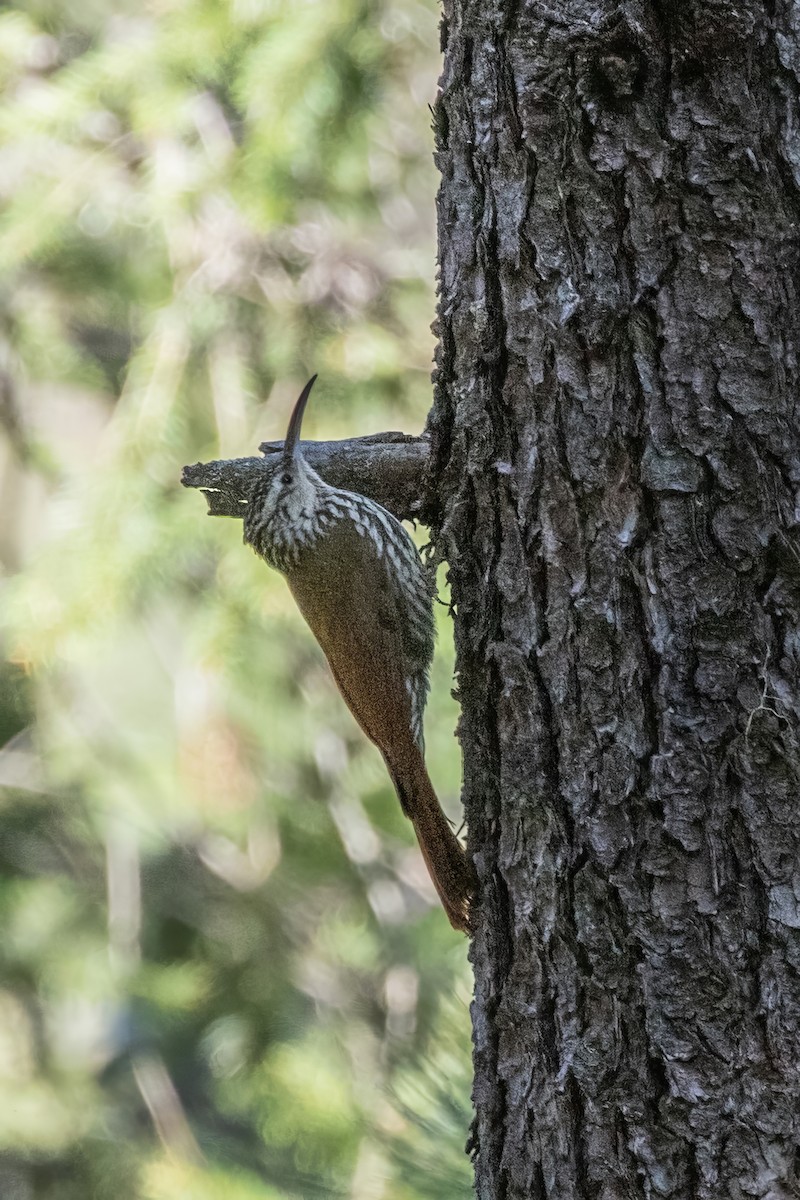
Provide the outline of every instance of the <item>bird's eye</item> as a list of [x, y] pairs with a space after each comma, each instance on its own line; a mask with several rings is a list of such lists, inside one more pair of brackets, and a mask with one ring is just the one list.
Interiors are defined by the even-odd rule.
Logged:
[[284, 473], [281, 478], [281, 482], [285, 485], [291, 484], [293, 477], [291, 473]]

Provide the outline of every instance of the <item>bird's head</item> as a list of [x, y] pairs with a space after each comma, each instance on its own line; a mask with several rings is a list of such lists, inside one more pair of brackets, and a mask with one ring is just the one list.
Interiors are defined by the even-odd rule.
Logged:
[[303, 389], [293, 410], [279, 462], [266, 479], [257, 485], [251, 497], [245, 517], [245, 540], [254, 542], [257, 536], [268, 532], [275, 541], [284, 542], [294, 540], [293, 532], [301, 537], [305, 526], [314, 519], [318, 490], [322, 481], [304, 459], [300, 442], [300, 435], [303, 417], [309, 396], [317, 376], [313, 375]]

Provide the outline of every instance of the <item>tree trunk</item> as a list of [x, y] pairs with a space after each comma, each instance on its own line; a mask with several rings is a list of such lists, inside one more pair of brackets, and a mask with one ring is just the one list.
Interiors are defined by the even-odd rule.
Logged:
[[695, 0], [675, 4], [444, 0], [444, 68], [435, 119], [442, 184], [438, 202], [441, 274], [436, 402], [430, 424], [439, 507], [436, 536], [450, 569], [455, 610], [466, 814], [483, 892], [474, 947], [475, 1159], [480, 1200], [790, 1197], [798, 1195], [800, 1131], [800, 586], [797, 302], [800, 171], [800, 18], [797, 4]]

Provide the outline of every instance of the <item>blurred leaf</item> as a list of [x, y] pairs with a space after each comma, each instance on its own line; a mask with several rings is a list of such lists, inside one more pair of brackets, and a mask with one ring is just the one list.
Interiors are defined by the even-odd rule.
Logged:
[[[429, 403], [434, 266], [434, 184], [427, 103], [435, 95], [437, 10], [433, 1], [213, 0], [25, 0], [0, 12], [0, 265], [0, 471], [5, 505], [0, 537], [6, 665], [0, 675], [0, 1194], [27, 1200], [300, 1197], [409, 1200], [462, 1194], [467, 1111], [448, 1093], [414, 1083], [427, 1064], [466, 1101], [468, 1018], [436, 1015], [466, 973], [465, 945], [443, 918], [377, 751], [363, 740], [282, 581], [243, 547], [237, 522], [206, 520], [201, 498], [180, 489], [181, 465], [201, 458], [254, 453], [260, 439], [282, 435], [296, 392], [313, 368], [322, 374], [308, 429], [316, 437], [422, 426]], [[426, 731], [431, 773], [455, 817], [459, 783], [449, 622], [443, 606]]]

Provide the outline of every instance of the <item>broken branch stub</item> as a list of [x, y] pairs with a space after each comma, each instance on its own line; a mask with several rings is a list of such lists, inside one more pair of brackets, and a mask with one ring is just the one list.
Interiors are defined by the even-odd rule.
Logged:
[[[396, 432], [388, 432], [365, 437], [333, 441], [303, 441], [303, 452], [308, 463], [327, 482], [333, 486], [358, 492], [380, 503], [399, 518], [419, 519], [429, 452], [428, 439]], [[242, 518], [253, 487], [268, 472], [274, 470], [283, 447], [283, 441], [271, 441], [259, 445], [264, 458], [248, 457], [189, 465], [184, 468], [181, 481], [183, 486], [202, 490], [206, 497], [209, 515]]]

